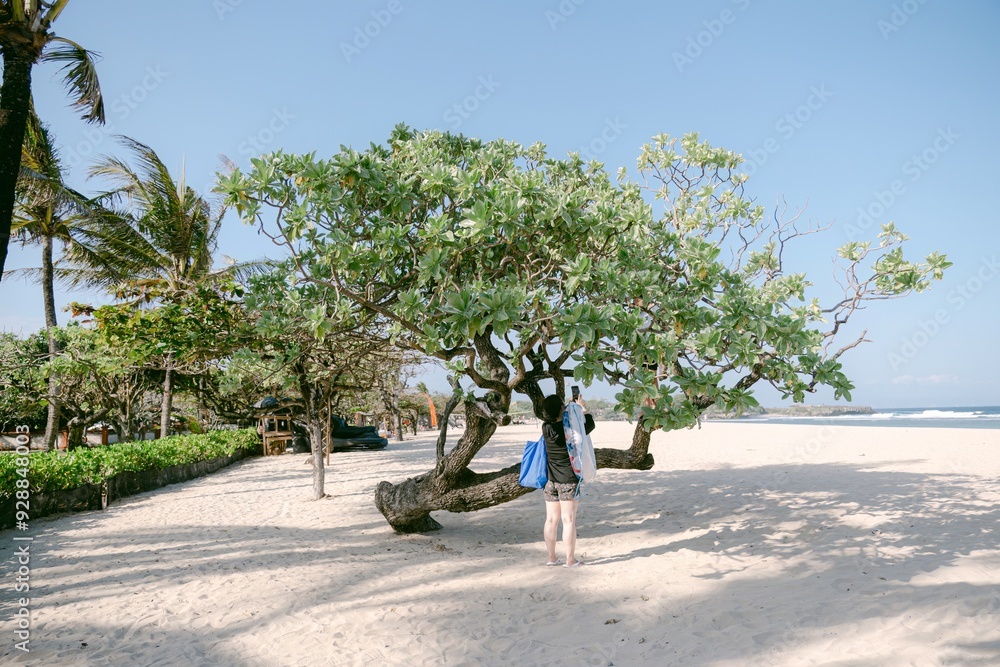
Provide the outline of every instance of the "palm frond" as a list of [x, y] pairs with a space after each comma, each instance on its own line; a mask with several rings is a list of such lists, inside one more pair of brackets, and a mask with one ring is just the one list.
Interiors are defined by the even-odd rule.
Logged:
[[130, 216], [125, 212], [107, 209], [103, 215], [77, 225], [73, 235], [74, 243], [69, 246], [60, 262], [64, 265], [87, 270], [75, 273], [63, 281], [72, 286], [98, 287], [109, 290], [130, 279], [149, 275], [152, 267], [159, 267], [162, 261], [160, 254], [134, 227]]
[[54, 22], [65, 8], [69, 1], [70, 0], [54, 0], [48, 8], [47, 12], [42, 17], [41, 22], [47, 27]]
[[20, 278], [29, 282], [40, 282], [42, 279], [42, 268], [18, 268], [3, 271], [3, 280], [5, 281], [9, 278]]
[[112, 291], [115, 286], [121, 283], [123, 277], [116, 281], [112, 280], [105, 272], [100, 269], [87, 266], [73, 265], [68, 265], [61, 263], [56, 263], [53, 273], [56, 282], [69, 289], [75, 290], [80, 289], [98, 289], [104, 291]]
[[106, 209], [98, 202], [65, 185], [63, 178], [63, 168], [48, 129], [38, 118], [31, 103], [24, 142], [22, 146], [21, 167], [16, 188], [15, 212], [11, 230], [23, 238], [38, 238], [46, 236], [72, 243], [72, 229], [106, 214]]
[[58, 44], [53, 47], [47, 47], [40, 60], [48, 62], [64, 63], [61, 69], [73, 100], [73, 105], [83, 111], [83, 117], [87, 122], [104, 124], [105, 120], [103, 99], [97, 74], [95, 58], [100, 57], [70, 40], [60, 37], [51, 37], [49, 44]]
[[[130, 153], [129, 159], [103, 155], [89, 170], [90, 177], [103, 179], [111, 189], [95, 198], [103, 206], [118, 212], [94, 228], [79, 230], [77, 237], [80, 246], [66, 256], [67, 264], [82, 266], [100, 264], [104, 268], [97, 273], [81, 274], [76, 279], [95, 286], [98, 281], [106, 288], [115, 289], [119, 300], [164, 295], [175, 291], [189, 289], [198, 282], [213, 275], [213, 255], [217, 247], [224, 209], [215, 210], [211, 203], [187, 185], [183, 171], [179, 181], [174, 180], [168, 168], [152, 148], [129, 137], [115, 137]], [[103, 257], [115, 257], [113, 267]], [[120, 279], [120, 283], [112, 286], [112, 279]]]
[[[22, 145], [22, 164], [25, 164], [25, 160], [31, 160], [37, 164], [48, 160], [41, 160], [45, 156], [56, 154], [48, 130], [38, 117], [33, 100], [33, 95], [29, 95], [28, 110], [24, 141]], [[45, 172], [49, 175], [46, 169], [41, 168], [37, 170]]]
[[76, 216], [84, 217], [102, 215], [100, 206], [82, 194], [57, 180], [35, 171], [29, 167], [22, 166], [19, 174], [17, 186], [17, 206], [26, 210], [44, 207], [52, 209], [53, 214], [59, 217]]
[[[92, 248], [73, 246], [67, 250], [62, 260], [54, 266], [54, 280], [68, 289], [98, 289], [106, 291], [111, 291], [128, 277], [120, 266], [104, 264], [102, 255], [93, 252]], [[86, 263], [88, 259], [95, 260], [92, 265]], [[72, 248], [72, 253], [68, 252]]]
[[145, 211], [156, 211], [159, 215], [179, 213], [180, 203], [176, 185], [166, 167], [152, 148], [132, 138], [117, 134], [115, 139], [129, 150], [137, 167], [133, 167], [122, 159], [114, 156], [102, 156], [88, 171], [89, 177], [100, 177], [109, 181], [115, 195], [127, 201], [130, 205]]
[[9, 0], [9, 7], [13, 20], [21, 22], [25, 21], [24, 8], [24, 3], [20, 0]]
[[212, 271], [213, 275], [229, 277], [241, 284], [246, 285], [251, 278], [268, 273], [276, 267], [278, 262], [271, 259], [264, 258], [242, 262], [234, 262], [224, 267], [219, 268]]

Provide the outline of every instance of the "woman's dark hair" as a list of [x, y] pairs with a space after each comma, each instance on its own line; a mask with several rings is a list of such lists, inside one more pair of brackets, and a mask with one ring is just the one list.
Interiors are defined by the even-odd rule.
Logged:
[[545, 421], [554, 422], [561, 422], [564, 405], [563, 400], [560, 396], [553, 394], [544, 398], [542, 404], [542, 416]]

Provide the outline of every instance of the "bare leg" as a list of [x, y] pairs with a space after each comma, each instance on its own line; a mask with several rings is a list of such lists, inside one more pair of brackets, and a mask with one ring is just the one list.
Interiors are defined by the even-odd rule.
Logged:
[[556, 547], [560, 514], [560, 502], [545, 502], [546, 510], [546, 517], [543, 532], [544, 539], [548, 554], [548, 562], [555, 562], [557, 558], [556, 553]]
[[578, 504], [577, 500], [559, 501], [562, 523], [562, 537], [566, 552], [566, 558], [565, 565], [572, 566], [576, 561], [575, 555], [576, 539], [576, 517]]

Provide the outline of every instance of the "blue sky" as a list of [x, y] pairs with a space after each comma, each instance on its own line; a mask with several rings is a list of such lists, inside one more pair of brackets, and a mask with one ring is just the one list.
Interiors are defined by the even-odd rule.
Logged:
[[[487, 3], [398, 0], [346, 3], [310, 2], [283, 4], [230, 0], [161, 3], [73, 0], [55, 30], [101, 54], [100, 76], [108, 107], [108, 128], [86, 126], [68, 107], [53, 66], [38, 66], [33, 76], [37, 108], [57, 136], [74, 185], [87, 191], [98, 187], [85, 181], [85, 168], [97, 154], [119, 151], [111, 135], [121, 132], [150, 145], [179, 173], [182, 160], [196, 189], [209, 190], [222, 154], [245, 165], [253, 154], [279, 149], [330, 155], [345, 144], [359, 148], [384, 140], [395, 123], [545, 144], [555, 156], [577, 149], [605, 161], [609, 169], [633, 167], [640, 146], [654, 134], [699, 131], [703, 139], [742, 153], [751, 161], [750, 193], [768, 207], [783, 198], [794, 209], [808, 204], [803, 219], [833, 227], [801, 244], [793, 268], [808, 270], [820, 294], [830, 294], [833, 249], [845, 242], [873, 236], [890, 219], [911, 236], [910, 253], [945, 252], [956, 265], [931, 292], [873, 306], [859, 317], [873, 342], [844, 357], [847, 374], [856, 381], [855, 403], [885, 407], [1000, 405], [1000, 361], [995, 342], [1000, 323], [1000, 234], [996, 207], [989, 204], [1000, 140], [998, 80], [1000, 5], [985, 0], [956, 3], [929, 0], [811, 3], [740, 0], [612, 3], [593, 0]], [[6, 279], [0, 286], [0, 328], [28, 334], [43, 325], [40, 292], [36, 285]], [[232, 217], [223, 233], [220, 252], [243, 260], [275, 252]], [[39, 249], [12, 245], [8, 268], [39, 265]], [[62, 293], [57, 303], [97, 297]], [[775, 395], [763, 390], [762, 403], [777, 404]], [[432, 373], [431, 385], [447, 386]], [[605, 387], [590, 393], [611, 396]]]

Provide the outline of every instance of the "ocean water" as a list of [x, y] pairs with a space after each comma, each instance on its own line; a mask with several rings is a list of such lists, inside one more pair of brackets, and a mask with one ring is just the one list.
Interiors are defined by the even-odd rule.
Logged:
[[832, 417], [792, 417], [763, 415], [743, 418], [739, 421], [796, 424], [815, 424], [898, 427], [945, 428], [973, 428], [996, 429], [1000, 428], [1000, 406], [983, 406], [979, 407], [916, 408], [875, 409], [875, 413], [866, 415], [847, 415]]

